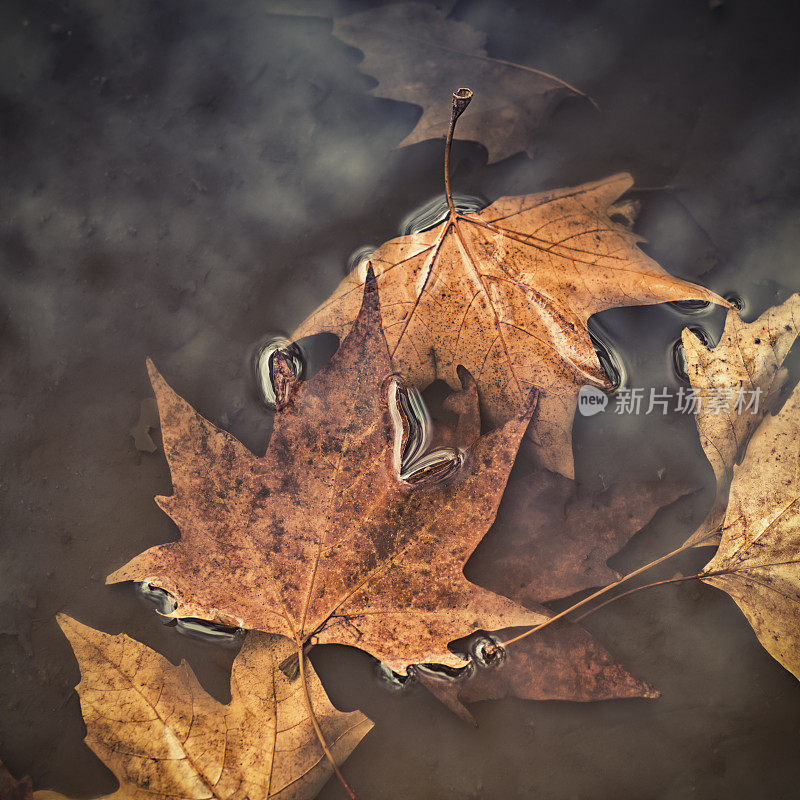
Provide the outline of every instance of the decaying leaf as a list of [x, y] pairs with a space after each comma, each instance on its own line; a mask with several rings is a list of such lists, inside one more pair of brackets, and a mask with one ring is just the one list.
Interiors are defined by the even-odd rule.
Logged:
[[729, 310], [721, 341], [710, 351], [690, 329], [684, 329], [682, 336], [688, 374], [698, 401], [698, 412], [695, 417], [703, 449], [713, 468], [717, 483], [717, 491], [714, 505], [705, 522], [686, 543], [693, 544], [712, 544], [719, 541], [718, 529], [725, 512], [728, 490], [734, 466], [741, 458], [750, 436], [770, 409], [786, 377], [782, 365], [800, 331], [800, 295], [795, 294], [781, 305], [769, 309], [752, 323], [744, 323], [734, 310]]
[[777, 416], [765, 416], [752, 436], [741, 464], [734, 467], [727, 508], [721, 525], [721, 542], [717, 552], [701, 574], [704, 581], [728, 593], [744, 613], [765, 649], [788, 670], [800, 678], [800, 519], [800, 455], [797, 448], [800, 437], [800, 386], [797, 386]]
[[486, 51], [486, 35], [459, 21], [448, 18], [443, 11], [421, 3], [399, 3], [386, 5], [334, 20], [333, 34], [344, 42], [363, 51], [362, 72], [379, 80], [374, 95], [422, 106], [423, 113], [415, 128], [402, 142], [403, 146], [442, 136], [448, 125], [447, 99], [454, 87], [467, 85], [491, 100], [480, 113], [473, 114], [459, 130], [462, 138], [480, 142], [488, 149], [489, 164], [523, 151], [533, 156], [532, 136], [563, 98], [583, 93], [557, 78], [528, 66], [492, 58]]
[[[384, 303], [384, 328], [395, 369], [420, 389], [439, 378], [458, 388], [457, 367], [462, 364], [477, 380], [484, 416], [493, 424], [502, 424], [517, 414], [533, 386], [541, 391], [535, 429], [531, 431], [542, 467], [573, 477], [572, 426], [579, 388], [586, 383], [609, 388], [586, 326], [590, 315], [614, 307], [694, 299], [729, 305], [711, 291], [670, 276], [638, 247], [638, 238], [624, 225], [611, 220], [612, 205], [632, 184], [631, 175], [621, 174], [594, 183], [530, 195], [502, 198], [477, 214], [454, 214], [431, 230], [388, 241], [371, 258]], [[333, 294], [295, 330], [294, 339], [326, 331], [343, 338], [358, 315], [366, 269], [357, 269], [345, 278]]]
[[542, 630], [504, 651], [493, 649], [490, 640], [482, 643], [483, 651], [470, 661], [470, 667], [454, 677], [425, 665], [414, 667], [416, 678], [449, 708], [466, 721], [474, 724], [475, 720], [464, 704], [502, 698], [511, 695], [524, 699], [582, 702], [630, 698], [655, 698], [660, 694], [649, 685], [634, 678], [582, 627], [568, 623], [559, 623]]
[[[658, 509], [691, 490], [689, 486], [666, 480], [611, 487], [603, 492], [579, 494], [573, 481], [542, 469], [511, 477], [494, 525], [466, 565], [465, 574], [475, 582], [525, 605], [544, 603], [617, 580], [620, 576], [606, 565], [607, 559], [621, 549]], [[463, 704], [498, 698], [510, 694], [524, 699], [545, 700], [557, 699], [578, 702], [622, 698], [659, 696], [653, 688], [630, 675], [586, 630], [574, 624], [560, 623], [537, 632], [509, 648], [501, 659], [476, 658], [455, 677], [428, 667], [414, 667], [419, 681], [465, 720], [473, 721]], [[492, 635], [501, 640], [510, 638], [499, 631]]]
[[465, 572], [471, 580], [526, 605], [544, 603], [571, 595], [589, 588], [606, 585], [618, 579], [619, 574], [607, 566], [607, 560], [625, 546], [635, 533], [648, 523], [658, 509], [673, 502], [694, 488], [676, 480], [641, 481], [613, 486], [602, 492], [579, 493], [574, 482], [545, 470], [535, 470], [525, 474], [512, 476], [499, 509], [495, 523], [468, 563]]
[[[179, 667], [126, 635], [110, 636], [60, 614], [59, 624], [70, 641], [80, 666], [81, 680], [77, 687], [87, 731], [86, 742], [117, 777], [121, 788], [111, 796], [117, 800], [268, 800], [311, 800], [334, 773], [318, 742], [308, 710], [301, 677], [287, 678], [277, 666], [296, 649], [294, 644], [283, 637], [250, 633], [232, 667], [230, 704], [223, 705], [205, 693], [185, 661]], [[361, 712], [342, 713], [333, 707], [309, 663], [305, 675], [312, 709], [336, 762], [342, 764], [373, 725]], [[36, 792], [36, 800], [60, 797], [53, 792]]]
[[407, 480], [400, 479], [402, 455], [409, 438], [401, 401], [403, 391], [394, 375], [381, 322], [376, 281], [372, 275], [366, 282], [360, 315], [331, 362], [308, 382], [296, 380], [283, 359], [277, 358], [274, 374], [279, 407], [266, 455], [256, 457], [230, 435], [214, 427], [177, 396], [151, 366], [151, 376], [159, 405], [163, 441], [172, 476], [174, 495], [157, 500], [182, 531], [180, 541], [153, 547], [110, 576], [107, 581], [144, 580], [172, 594], [178, 603], [174, 616], [194, 617], [287, 636], [297, 642], [340, 643], [362, 648], [399, 673], [410, 663], [429, 662], [459, 666], [463, 661], [448, 650], [447, 643], [475, 631], [537, 624], [551, 615], [543, 609], [529, 610], [467, 581], [462, 567], [492, 522], [534, 402], [508, 423]]
[[18, 780], [12, 776], [0, 760], [0, 800], [32, 800], [33, 796], [31, 777], [26, 776]]

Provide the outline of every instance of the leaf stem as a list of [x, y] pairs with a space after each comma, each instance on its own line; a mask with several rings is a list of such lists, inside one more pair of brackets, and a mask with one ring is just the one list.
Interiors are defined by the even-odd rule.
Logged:
[[306, 679], [304, 642], [297, 640], [297, 654], [299, 665], [300, 678], [309, 715], [317, 737], [325, 755], [332, 767], [338, 779], [349, 796], [353, 800], [359, 800], [356, 796], [339, 769], [335, 759], [328, 746], [320, 727], [313, 709]]
[[561, 619], [572, 612], [634, 577], [660, 564], [678, 554], [693, 547], [685, 544], [680, 547], [624, 576], [618, 580], [598, 590], [577, 603], [562, 611], [540, 624], [512, 638], [500, 644], [504, 647], [519, 641]]
[[444, 160], [444, 178], [446, 199], [451, 215], [455, 215], [456, 213], [452, 197], [450, 178], [450, 159], [451, 147], [456, 123], [461, 114], [465, 111], [473, 96], [473, 92], [467, 88], [459, 88], [452, 94], [452, 105], [450, 122], [446, 138]]
[[636, 593], [643, 590], [663, 585], [694, 580], [698, 580], [705, 576], [701, 574], [694, 574], [689, 576], [675, 577], [654, 582], [633, 588], [607, 599], [598, 605], [584, 612], [580, 615], [572, 620], [576, 623], [604, 607], [622, 598]]
[[[603, 602], [588, 610], [572, 620], [577, 623], [589, 615], [618, 600], [643, 590], [669, 584], [694, 580], [702, 580], [708, 578], [748, 571], [761, 568], [800, 563], [800, 559], [792, 559], [785, 561], [751, 565], [749, 566], [731, 567], [707, 572], [703, 571], [696, 574], [661, 580], [633, 588], [607, 599]], [[618, 585], [621, 581], [611, 585]]]

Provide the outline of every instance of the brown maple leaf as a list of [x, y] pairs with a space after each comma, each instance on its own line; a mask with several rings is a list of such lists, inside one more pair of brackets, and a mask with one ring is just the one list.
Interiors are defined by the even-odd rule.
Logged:
[[481, 650], [458, 675], [452, 676], [428, 665], [418, 665], [413, 668], [416, 679], [444, 704], [466, 721], [476, 725], [475, 720], [465, 705], [482, 701], [503, 698], [509, 695], [528, 700], [558, 700], [581, 702], [635, 698], [656, 698], [660, 694], [649, 685], [636, 679], [623, 667], [583, 628], [575, 624], [561, 622], [538, 632], [505, 651], [493, 643], [491, 638], [484, 638], [478, 645]]
[[727, 508], [721, 523], [721, 543], [715, 556], [706, 566], [700, 576], [707, 583], [728, 592], [744, 613], [765, 649], [788, 670], [800, 679], [800, 630], [797, 623], [800, 612], [800, 458], [797, 451], [800, 438], [800, 386], [798, 386], [777, 415], [764, 417], [752, 436], [741, 464], [734, 467]]
[[544, 603], [618, 580], [621, 575], [607, 566], [607, 560], [623, 548], [637, 531], [649, 522], [658, 509], [673, 502], [693, 489], [679, 480], [635, 481], [629, 484], [612, 486], [601, 492], [580, 493], [575, 482], [545, 470], [534, 470], [525, 474], [511, 477], [494, 525], [475, 551], [464, 572], [471, 580], [526, 605]]
[[[177, 666], [126, 635], [111, 636], [83, 625], [63, 614], [57, 618], [77, 657], [82, 675], [77, 688], [87, 729], [86, 742], [117, 778], [121, 788], [111, 796], [117, 800], [203, 800], [214, 798], [221, 800], [312, 800], [334, 772], [318, 741], [308, 709], [309, 704], [338, 764], [344, 761], [373, 725], [360, 711], [343, 713], [333, 708], [309, 662], [304, 669], [308, 701], [301, 676], [289, 679], [277, 666], [296, 650], [294, 643], [282, 637], [250, 633], [232, 667], [230, 704], [221, 704], [205, 692], [186, 663]], [[64, 798], [53, 792], [36, 792], [36, 800]]]
[[332, 33], [347, 44], [364, 52], [361, 71], [379, 80], [372, 93], [378, 96], [422, 106], [423, 113], [413, 130], [402, 142], [401, 147], [442, 136], [448, 125], [448, 112], [442, 101], [447, 99], [453, 86], [468, 85], [493, 101], [472, 117], [461, 127], [462, 138], [477, 141], [486, 146], [489, 164], [523, 151], [533, 156], [532, 135], [548, 118], [557, 104], [566, 96], [584, 94], [558, 78], [528, 66], [493, 58], [486, 51], [487, 36], [463, 22], [448, 18], [440, 9], [420, 3], [397, 3], [335, 19]]
[[734, 310], [729, 310], [721, 340], [711, 351], [688, 329], [684, 329], [682, 336], [688, 375], [698, 403], [695, 418], [703, 449], [714, 471], [717, 483], [715, 502], [704, 523], [686, 543], [693, 544], [713, 544], [719, 541], [719, 526], [725, 513], [728, 489], [735, 464], [740, 461], [752, 433], [772, 407], [785, 381], [786, 373], [782, 366], [800, 330], [800, 295], [794, 294], [781, 305], [769, 309], [751, 323], [744, 323]]
[[296, 642], [340, 643], [362, 648], [400, 673], [412, 662], [463, 664], [447, 647], [448, 642], [474, 631], [535, 624], [550, 616], [544, 609], [529, 610], [467, 581], [462, 567], [492, 522], [522, 435], [535, 406], [532, 399], [523, 413], [450, 458], [450, 474], [441, 481], [402, 479], [400, 456], [408, 434], [397, 398], [402, 395], [383, 333], [375, 277], [366, 281], [360, 315], [331, 362], [308, 382], [295, 380], [285, 361], [278, 357], [275, 375], [279, 408], [266, 454], [261, 458], [200, 416], [169, 388], [152, 366], [151, 375], [160, 410], [163, 441], [172, 476], [174, 494], [157, 501], [180, 527], [181, 541], [153, 547], [110, 576], [107, 581], [144, 580], [172, 594], [178, 603], [174, 616], [204, 619], [288, 636]]
[[[541, 391], [536, 426], [531, 431], [541, 467], [573, 477], [572, 426], [579, 388], [586, 383], [610, 389], [587, 328], [589, 316], [608, 308], [685, 300], [700, 300], [730, 305], [711, 291], [669, 275], [638, 247], [639, 238], [624, 224], [611, 220], [614, 202], [634, 183], [630, 175], [623, 174], [575, 187], [498, 200], [478, 214], [458, 214], [453, 205], [449, 183], [449, 147], [456, 121], [472, 95], [467, 89], [455, 92], [453, 109], [445, 153], [445, 184], [450, 216], [431, 230], [394, 239], [381, 246], [370, 258], [384, 299], [384, 328], [395, 368], [420, 389], [438, 378], [458, 388], [457, 366], [464, 365], [477, 381], [484, 417], [498, 425], [515, 416], [534, 386]], [[294, 331], [295, 339], [327, 331], [343, 338], [357, 317], [365, 278], [365, 264], [348, 275], [331, 296]]]

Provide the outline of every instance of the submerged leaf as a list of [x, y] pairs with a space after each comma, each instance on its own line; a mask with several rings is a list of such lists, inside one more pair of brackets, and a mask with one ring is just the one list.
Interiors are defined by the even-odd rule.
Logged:
[[524, 604], [548, 602], [617, 580], [621, 575], [607, 566], [607, 560], [623, 548], [638, 531], [647, 524], [659, 509], [691, 491], [692, 487], [678, 480], [635, 481], [610, 487], [602, 492], [579, 493], [575, 482], [545, 470], [535, 470], [511, 478], [493, 527], [477, 548], [466, 569], [466, 574], [476, 582]]
[[0, 760], [0, 800], [32, 800], [33, 796], [32, 789], [32, 783], [30, 777], [26, 776], [18, 780], [13, 777]]
[[375, 95], [422, 106], [423, 113], [415, 128], [402, 142], [401, 146], [441, 137], [449, 122], [449, 111], [443, 103], [455, 86], [469, 86], [490, 100], [482, 112], [472, 114], [461, 126], [460, 138], [478, 141], [488, 149], [490, 163], [501, 160], [521, 151], [533, 155], [532, 134], [544, 123], [561, 100], [570, 95], [583, 95], [580, 91], [557, 78], [530, 67], [490, 57], [485, 48], [487, 37], [467, 24], [447, 17], [440, 9], [421, 3], [397, 3], [385, 5], [334, 20], [333, 34], [344, 42], [363, 51], [362, 71], [378, 80]]
[[414, 668], [418, 680], [449, 708], [466, 721], [475, 723], [465, 704], [501, 698], [511, 695], [522, 699], [584, 702], [631, 698], [655, 698], [660, 695], [653, 687], [633, 677], [582, 627], [568, 623], [560, 623], [544, 629], [501, 652], [491, 653], [473, 661], [471, 668], [454, 677], [423, 665]]

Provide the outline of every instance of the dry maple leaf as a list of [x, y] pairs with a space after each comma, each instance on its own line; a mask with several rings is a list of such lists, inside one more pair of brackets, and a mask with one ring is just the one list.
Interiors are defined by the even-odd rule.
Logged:
[[[304, 670], [309, 699], [307, 703], [302, 677], [288, 678], [277, 666], [296, 649], [293, 643], [283, 637], [250, 633], [232, 667], [230, 704], [221, 704], [204, 691], [185, 661], [177, 667], [160, 655], [125, 635], [112, 636], [89, 628], [62, 614], [57, 621], [72, 645], [82, 673], [77, 689], [87, 730], [86, 742], [115, 775], [121, 786], [111, 797], [117, 800], [268, 800], [304, 800], [314, 798], [334, 772], [317, 739], [308, 708], [309, 704], [337, 762], [342, 764], [373, 725], [360, 711], [342, 713], [332, 706], [310, 664]], [[51, 800], [62, 796], [52, 792], [35, 792], [36, 800]]]
[[610, 487], [602, 492], [579, 493], [574, 482], [545, 470], [535, 470], [526, 474], [512, 477], [502, 500], [494, 526], [480, 544], [467, 565], [465, 572], [471, 580], [526, 605], [548, 602], [618, 580], [621, 575], [607, 566], [607, 560], [625, 546], [633, 535], [649, 522], [658, 509], [673, 502], [693, 488], [680, 481], [665, 480], [641, 481]]
[[532, 700], [561, 700], [579, 702], [634, 698], [656, 698], [660, 694], [647, 684], [634, 678], [583, 627], [564, 622], [542, 630], [505, 651], [493, 646], [490, 639], [482, 641], [483, 652], [471, 660], [469, 669], [462, 670], [460, 675], [452, 677], [427, 665], [417, 665], [414, 669], [415, 677], [444, 704], [466, 721], [475, 724], [475, 720], [464, 704], [503, 698], [509, 695]]
[[[581, 186], [498, 200], [478, 214], [457, 214], [450, 192], [449, 154], [455, 123], [471, 99], [470, 89], [456, 91], [445, 149], [445, 186], [450, 216], [430, 230], [394, 239], [381, 246], [370, 258], [384, 301], [384, 329], [395, 368], [420, 389], [438, 378], [458, 388], [457, 366], [463, 365], [476, 379], [485, 418], [498, 425], [515, 416], [534, 386], [541, 391], [535, 429], [529, 432], [537, 448], [540, 466], [573, 477], [572, 426], [579, 388], [586, 383], [611, 388], [586, 327], [590, 316], [607, 308], [696, 299], [730, 305], [707, 289], [672, 277], [638, 247], [639, 240], [626, 225], [611, 220], [612, 205], [632, 184], [632, 177], [625, 173]], [[343, 338], [358, 315], [366, 272], [365, 263], [344, 279], [334, 292], [294, 333], [295, 339], [327, 331]]]
[[[781, 367], [800, 331], [800, 295], [794, 294], [781, 305], [769, 309], [751, 323], [744, 323], [734, 310], [729, 310], [721, 340], [711, 351], [687, 328], [682, 335], [688, 376], [700, 404], [695, 417], [703, 449], [715, 473], [717, 489], [714, 505], [705, 522], [686, 544], [713, 544], [719, 541], [718, 527], [724, 515], [728, 490], [734, 466], [744, 453], [749, 437], [772, 406], [786, 376]], [[739, 402], [740, 392], [744, 402]]]
[[296, 642], [337, 643], [360, 647], [401, 673], [409, 663], [432, 662], [457, 666], [463, 662], [449, 651], [446, 643], [475, 631], [534, 624], [551, 616], [543, 609], [531, 611], [467, 581], [462, 567], [492, 522], [534, 403], [510, 422], [473, 442], [453, 463], [452, 474], [443, 481], [406, 482], [400, 478], [400, 455], [407, 432], [397, 398], [401, 393], [382, 330], [377, 287], [373, 276], [365, 285], [361, 313], [330, 363], [309, 381], [297, 381], [280, 357], [274, 372], [281, 401], [266, 454], [259, 458], [226, 432], [217, 429], [175, 394], [151, 366], [151, 375], [159, 406], [163, 441], [173, 480], [173, 496], [157, 499], [181, 530], [181, 541], [153, 547], [110, 576], [107, 581], [144, 580], [171, 593], [179, 604], [173, 616], [205, 619], [288, 636]]
[[798, 386], [777, 415], [765, 417], [751, 438], [741, 465], [734, 467], [727, 508], [721, 527], [721, 542], [717, 553], [700, 575], [704, 581], [728, 593], [744, 613], [765, 649], [787, 669], [800, 679], [800, 630], [797, 623], [800, 612], [800, 457], [797, 450], [800, 437], [800, 386]]
[[472, 115], [461, 128], [461, 138], [478, 141], [487, 148], [489, 164], [523, 151], [532, 156], [531, 136], [564, 97], [583, 93], [557, 78], [530, 67], [489, 57], [485, 48], [487, 37], [467, 24], [447, 17], [440, 9], [420, 3], [401, 3], [387, 5], [334, 20], [333, 34], [347, 44], [363, 51], [362, 71], [378, 80], [378, 85], [372, 91], [374, 95], [422, 106], [423, 113], [415, 128], [402, 142], [403, 146], [442, 136], [448, 125], [448, 114], [445, 104], [453, 86], [469, 85], [491, 100], [481, 112]]
[[[578, 392], [584, 383], [610, 388], [587, 329], [588, 317], [607, 308], [691, 299], [725, 303], [712, 292], [669, 275], [638, 247], [636, 235], [607, 216], [615, 200], [633, 184], [630, 175], [620, 174], [596, 183], [525, 196], [502, 198], [478, 214], [453, 214], [444, 222], [430, 230], [388, 241], [370, 257], [384, 300], [384, 327], [395, 368], [420, 388], [439, 378], [457, 387], [456, 367], [463, 364], [477, 380], [484, 416], [497, 425], [515, 415], [533, 386], [541, 390], [535, 437], [542, 467], [573, 477], [571, 433]], [[354, 270], [293, 334], [295, 339], [326, 331], [343, 338], [356, 318], [365, 277], [363, 270]]]

